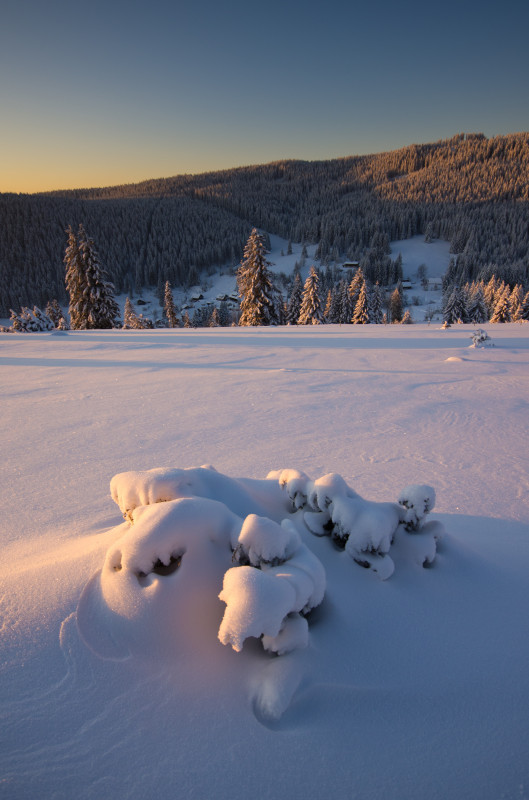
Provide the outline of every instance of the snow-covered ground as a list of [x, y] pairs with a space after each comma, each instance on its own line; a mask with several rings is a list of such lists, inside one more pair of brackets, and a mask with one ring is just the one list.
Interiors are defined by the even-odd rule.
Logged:
[[[529, 797], [529, 446], [529, 325], [484, 325], [495, 347], [470, 348], [472, 327], [434, 325], [84, 332], [0, 335], [1, 435], [1, 565], [0, 795], [8, 800], [42, 798], [279, 798], [464, 798], [510, 800]], [[351, 557], [358, 549], [338, 550], [328, 536], [314, 536], [304, 524], [322, 532], [320, 510], [388, 548], [395, 569], [391, 575], [362, 568]], [[400, 526], [391, 544], [387, 526], [403, 488], [422, 483], [435, 488], [434, 527], [408, 533]], [[429, 569], [418, 564], [442, 527], [445, 532]], [[273, 650], [283, 633], [293, 651], [278, 656], [264, 649], [258, 637]], [[354, 492], [383, 506], [359, 503], [339, 479], [322, 479], [336, 472]], [[178, 473], [173, 471], [212, 463], [219, 472]], [[317, 483], [278, 472], [288, 468], [302, 471]], [[313, 605], [306, 622], [296, 612]]]

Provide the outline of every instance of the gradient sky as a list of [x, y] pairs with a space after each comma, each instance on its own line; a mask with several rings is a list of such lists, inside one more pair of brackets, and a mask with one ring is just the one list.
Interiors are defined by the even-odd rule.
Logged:
[[488, 136], [529, 130], [529, 3], [525, 0], [452, 0], [433, 4], [426, 2], [275, 0], [261, 3], [211, 0], [127, 0], [0, 0], [0, 191], [23, 192], [129, 183], [145, 179], [294, 158], [313, 160], [394, 149], [415, 142], [431, 142], [461, 132], [483, 132]]

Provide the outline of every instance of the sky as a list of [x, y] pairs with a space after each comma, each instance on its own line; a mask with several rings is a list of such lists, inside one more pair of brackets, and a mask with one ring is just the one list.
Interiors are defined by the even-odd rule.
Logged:
[[502, 3], [451, 0], [437, 5], [412, 0], [360, 2], [272, 0], [266, 3], [208, 0], [127, 0], [47, 0], [0, 0], [0, 192], [29, 192], [122, 184], [185, 173], [195, 173], [291, 158], [313, 160], [385, 151], [415, 143], [435, 141], [462, 132], [481, 132], [491, 136], [529, 130], [529, 4], [524, 0], [506, 0]]

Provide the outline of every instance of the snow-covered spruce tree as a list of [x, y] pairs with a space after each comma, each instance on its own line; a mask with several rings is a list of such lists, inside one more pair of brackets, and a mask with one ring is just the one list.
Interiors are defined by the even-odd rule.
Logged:
[[511, 321], [510, 304], [509, 300], [510, 298], [510, 292], [508, 287], [506, 287], [496, 302], [493, 313], [490, 319], [490, 323], [505, 323]]
[[214, 307], [208, 321], [208, 327], [220, 327], [220, 321], [218, 308], [215, 305]]
[[397, 286], [392, 293], [389, 301], [388, 310], [391, 323], [397, 323], [402, 321], [403, 312], [403, 308], [402, 299], [400, 291]]
[[349, 292], [349, 287], [346, 280], [341, 280], [339, 286], [339, 317], [337, 321], [341, 324], [345, 324], [350, 323], [353, 311], [354, 310], [351, 304], [351, 298]]
[[67, 230], [68, 240], [65, 252], [64, 261], [66, 269], [65, 282], [67, 291], [69, 295], [69, 307], [70, 325], [72, 329], [76, 329], [84, 327], [82, 313], [83, 302], [82, 302], [85, 289], [84, 273], [79, 245], [77, 237], [70, 225]]
[[296, 325], [299, 317], [301, 306], [302, 294], [303, 290], [301, 276], [299, 272], [296, 272], [294, 276], [293, 288], [288, 303], [286, 317], [286, 323], [292, 325]]
[[14, 332], [26, 332], [26, 329], [20, 315], [16, 313], [13, 309], [10, 309], [10, 314], [11, 330]]
[[55, 328], [58, 328], [59, 322], [63, 317], [63, 313], [61, 308], [57, 300], [53, 299], [47, 303], [45, 311], [46, 315], [50, 318]]
[[138, 317], [135, 311], [131, 301], [127, 295], [125, 302], [123, 320], [123, 329], [136, 329], [140, 328]]
[[348, 289], [351, 302], [352, 313], [354, 313], [362, 285], [366, 284], [364, 274], [360, 266], [356, 271], [351, 281]]
[[327, 289], [327, 295], [324, 310], [324, 318], [327, 323], [331, 314], [332, 300], [332, 289]]
[[371, 305], [370, 314], [371, 322], [377, 324], [381, 324], [383, 320], [383, 305], [384, 299], [382, 290], [378, 281], [377, 281], [371, 295]]
[[68, 231], [68, 243], [65, 254], [66, 274], [66, 287], [70, 296], [69, 309], [72, 329], [107, 329], [119, 325], [119, 309], [114, 298], [114, 286], [107, 280], [92, 239], [87, 236], [81, 224], [76, 238], [70, 227]]
[[164, 295], [163, 310], [168, 322], [169, 327], [173, 328], [178, 327], [178, 319], [176, 313], [170, 282], [166, 280], [164, 291]]
[[268, 268], [270, 264], [265, 257], [265, 246], [263, 238], [254, 227], [251, 232], [244, 251], [244, 256], [237, 272], [237, 279], [238, 293], [241, 300], [239, 326], [262, 326], [278, 324], [276, 301], [272, 277]]
[[469, 297], [468, 310], [468, 317], [470, 322], [474, 324], [482, 324], [488, 320], [488, 310], [484, 298], [482, 286], [478, 283], [474, 288]]
[[516, 284], [512, 290], [509, 299], [511, 321], [518, 321], [520, 318], [520, 311], [522, 306], [524, 294], [522, 284]]
[[38, 307], [34, 306], [32, 313], [38, 324], [38, 330], [42, 331], [46, 331], [53, 330], [55, 327], [54, 323], [49, 316]]
[[529, 290], [525, 295], [522, 303], [520, 309], [517, 321], [529, 321]]
[[443, 313], [443, 317], [445, 322], [452, 324], [459, 322], [468, 322], [469, 318], [465, 294], [461, 287], [455, 286], [449, 296], [444, 306]]
[[298, 325], [314, 325], [323, 323], [323, 314], [319, 294], [319, 283], [317, 271], [314, 266], [311, 266], [309, 273], [304, 285]]
[[364, 280], [361, 285], [354, 311], [352, 318], [353, 324], [367, 324], [370, 322], [369, 309], [369, 301], [366, 281]]
[[222, 327], [227, 327], [230, 323], [230, 313], [229, 308], [226, 301], [221, 301], [218, 310], [219, 325]]

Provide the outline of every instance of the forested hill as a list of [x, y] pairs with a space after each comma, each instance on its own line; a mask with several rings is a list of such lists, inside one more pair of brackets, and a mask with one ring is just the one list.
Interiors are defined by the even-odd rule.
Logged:
[[457, 257], [451, 271], [453, 280], [460, 282], [496, 273], [512, 283], [529, 281], [529, 132], [488, 139], [481, 134], [462, 134], [438, 143], [411, 146], [387, 153], [314, 162], [288, 161], [203, 174], [147, 181], [139, 184], [32, 195], [0, 195], [0, 314], [22, 305], [43, 304], [52, 297], [65, 300], [63, 259], [67, 226], [82, 223], [94, 241], [118, 292], [169, 281], [175, 286], [195, 283], [201, 269], [216, 264], [237, 263], [253, 225], [291, 240], [319, 243], [318, 254], [323, 260], [344, 257], [360, 260], [376, 242], [407, 238], [418, 233], [449, 240]]

